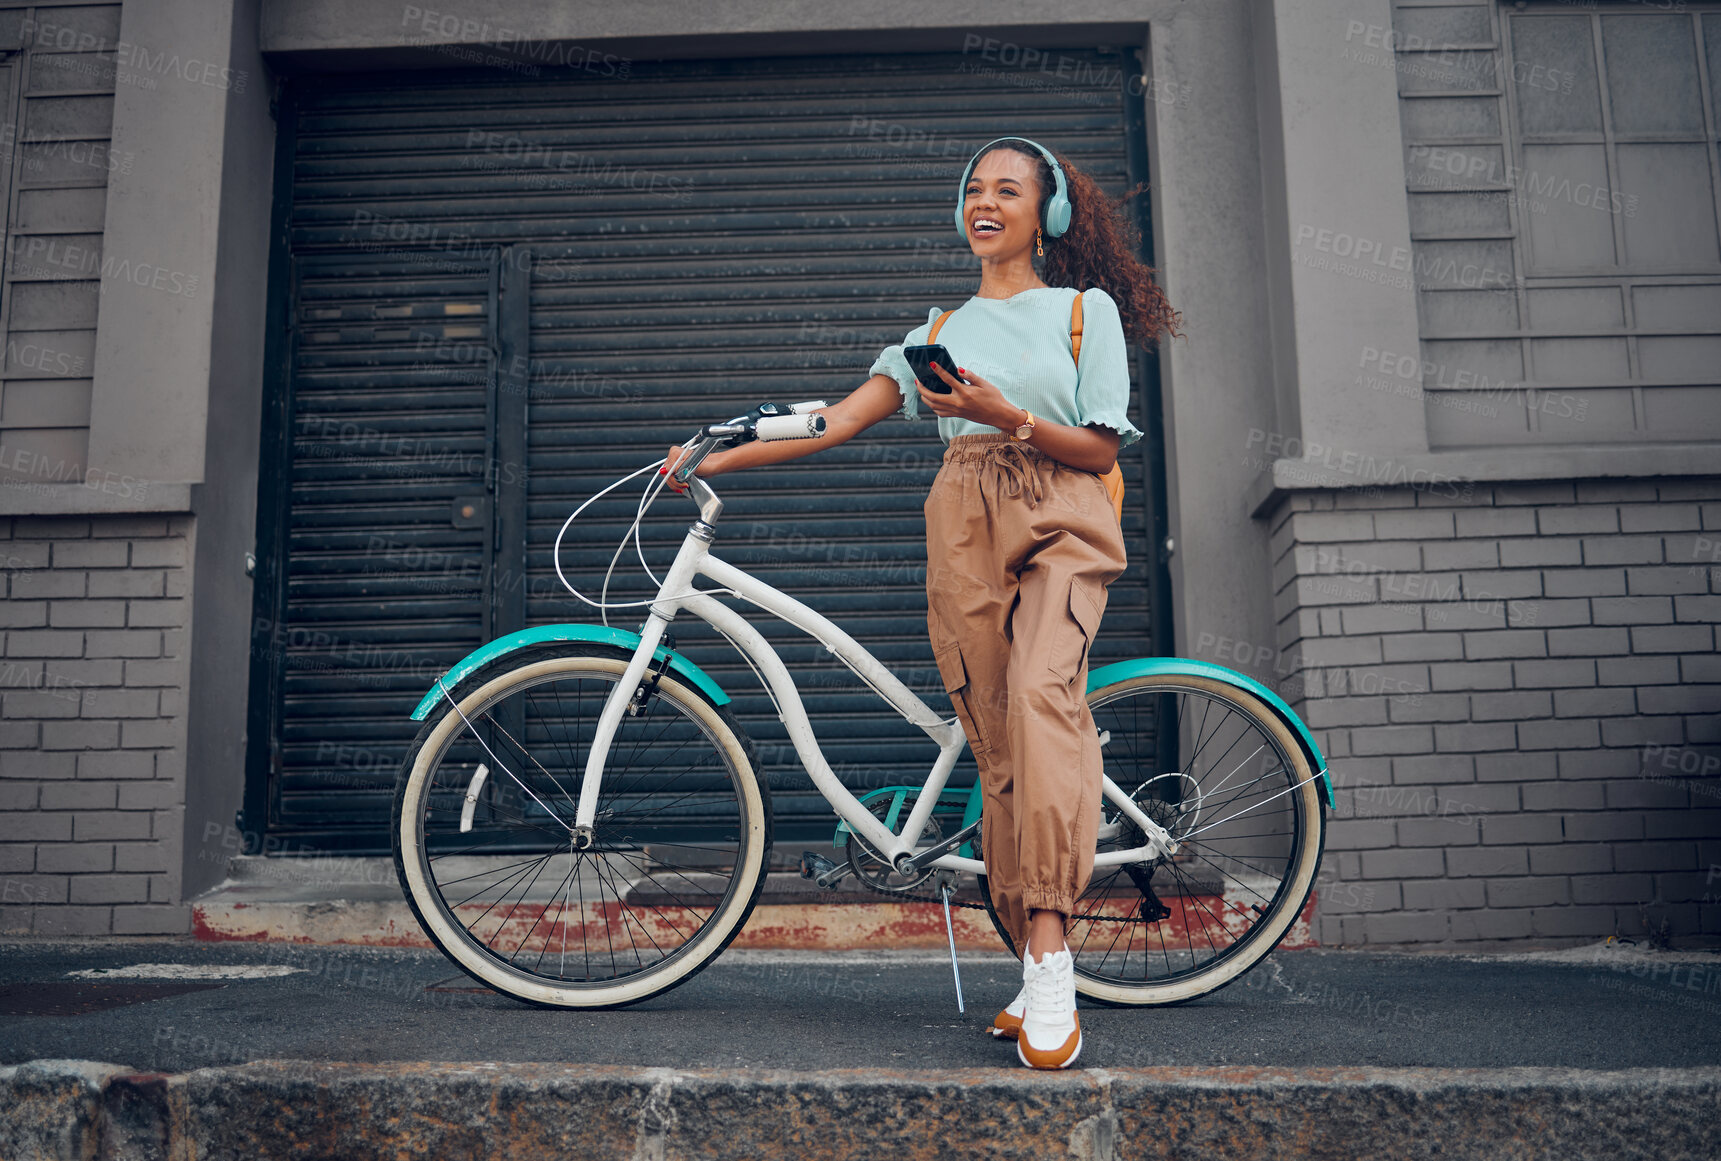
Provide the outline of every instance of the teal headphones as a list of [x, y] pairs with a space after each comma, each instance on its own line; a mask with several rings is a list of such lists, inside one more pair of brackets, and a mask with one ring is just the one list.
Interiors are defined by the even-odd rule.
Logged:
[[970, 160], [965, 168], [959, 183], [954, 219], [959, 233], [966, 241], [967, 233], [963, 210], [967, 182], [980, 155], [993, 145], [1005, 141], [1019, 141], [1032, 146], [1044, 157], [1051, 169], [1055, 184], [1055, 191], [1046, 206], [1043, 227], [1048, 236], [1057, 237], [1065, 233], [1070, 223], [1072, 207], [1068, 199], [1065, 175], [1060, 165], [1049, 150], [1032, 140], [1020, 137], [1003, 137], [987, 143]]

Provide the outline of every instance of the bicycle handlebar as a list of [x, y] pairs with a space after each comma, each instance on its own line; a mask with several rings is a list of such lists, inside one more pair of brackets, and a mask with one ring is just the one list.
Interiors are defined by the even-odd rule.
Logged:
[[793, 439], [816, 438], [823, 435], [826, 429], [826, 419], [823, 414], [793, 414], [760, 418], [753, 427], [756, 439], [764, 442]]
[[[722, 500], [694, 473], [701, 461], [721, 443], [734, 447], [753, 440], [768, 441], [816, 438], [827, 432], [825, 416], [814, 413], [827, 405], [822, 399], [794, 404], [787, 408], [767, 402], [727, 422], [703, 426], [681, 446], [686, 453], [671, 476], [645, 489], [635, 516], [605, 574], [603, 596], [596, 602], [578, 591], [564, 576], [559, 558], [562, 540], [569, 528], [588, 506], [620, 485], [666, 462], [659, 459], [612, 483], [579, 505], [563, 524], [556, 537], [552, 558], [559, 580], [576, 597], [605, 611], [612, 606], [607, 598], [609, 578], [630, 536], [638, 549], [640, 521], [663, 486], [673, 480], [700, 508], [700, 520], [707, 525], [714, 524], [722, 510]], [[662, 582], [652, 573], [640, 548], [640, 562], [648, 577], [661, 586]], [[648, 601], [631, 601], [628, 606], [652, 603]]]
[[723, 423], [705, 425], [684, 446], [690, 453], [680, 463], [672, 476], [677, 483], [688, 484], [701, 461], [720, 444], [733, 447], [755, 440], [766, 442], [820, 437], [828, 430], [825, 416], [815, 411], [827, 405], [824, 400], [796, 403], [787, 408], [771, 403], [761, 404], [748, 413]]
[[823, 399], [790, 405], [787, 409], [775, 403], [763, 403], [744, 415], [736, 417], [724, 423], [707, 425], [700, 429], [697, 438], [714, 439], [735, 446], [756, 439], [766, 442], [789, 439], [816, 438], [824, 434], [826, 427], [825, 416], [814, 413], [827, 405]]

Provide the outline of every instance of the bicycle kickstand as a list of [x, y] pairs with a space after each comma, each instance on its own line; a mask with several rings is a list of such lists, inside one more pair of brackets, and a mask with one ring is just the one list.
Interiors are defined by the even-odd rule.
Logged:
[[940, 897], [943, 903], [959, 1014], [965, 1014], [965, 1007], [962, 990], [950, 909], [950, 899], [953, 893], [953, 875], [944, 871], [938, 877]]

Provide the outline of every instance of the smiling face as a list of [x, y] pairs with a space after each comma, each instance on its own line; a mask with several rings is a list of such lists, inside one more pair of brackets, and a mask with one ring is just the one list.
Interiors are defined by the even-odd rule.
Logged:
[[997, 148], [987, 153], [975, 164], [964, 189], [963, 214], [971, 249], [982, 257], [1001, 258], [1033, 246], [1039, 218], [1040, 191], [1035, 177], [1036, 161], [1011, 148]]

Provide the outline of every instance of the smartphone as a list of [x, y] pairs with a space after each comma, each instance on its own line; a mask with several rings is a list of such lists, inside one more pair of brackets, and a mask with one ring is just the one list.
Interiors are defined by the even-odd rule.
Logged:
[[935, 363], [943, 367], [954, 377], [966, 384], [967, 380], [958, 375], [956, 366], [947, 349], [941, 344], [905, 346], [903, 354], [920, 383], [933, 393], [950, 393], [950, 387], [932, 369]]

